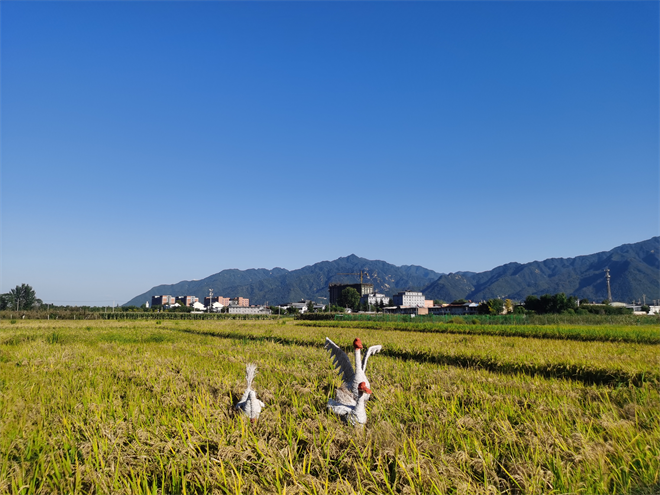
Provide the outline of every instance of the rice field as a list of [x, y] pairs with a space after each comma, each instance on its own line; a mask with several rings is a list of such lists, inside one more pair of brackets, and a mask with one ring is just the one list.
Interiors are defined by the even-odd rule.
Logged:
[[[36, 321], [0, 322], [0, 493], [254, 493], [585, 494], [651, 494], [660, 491], [660, 345], [634, 341], [591, 341], [482, 334], [417, 332], [394, 329], [307, 326], [291, 321]], [[366, 345], [383, 344], [383, 352], [370, 359], [368, 373], [373, 395], [366, 408], [370, 420], [364, 430], [355, 430], [327, 412], [326, 403], [341, 383], [322, 344], [326, 335], [348, 350], [357, 335]], [[254, 387], [266, 406], [256, 426], [232, 410], [244, 390], [243, 375], [247, 361], [260, 366]]]

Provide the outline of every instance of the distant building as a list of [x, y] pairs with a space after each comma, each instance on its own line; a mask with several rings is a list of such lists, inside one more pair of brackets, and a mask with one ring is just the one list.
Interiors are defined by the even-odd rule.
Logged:
[[228, 308], [228, 314], [257, 314], [270, 315], [272, 310], [264, 306], [247, 306], [249, 307], [235, 305]]
[[192, 305], [193, 309], [196, 311], [205, 311], [207, 308], [201, 303], [197, 301], [195, 301]]
[[429, 314], [429, 308], [422, 306], [394, 306], [384, 308], [384, 313], [389, 314], [398, 314], [421, 315], [425, 315]]
[[465, 303], [457, 303], [447, 304], [440, 306], [433, 306], [428, 308], [429, 314], [438, 315], [474, 315], [478, 314], [478, 308], [479, 304], [474, 302], [469, 301]]
[[158, 296], [152, 296], [151, 305], [152, 307], [157, 306], [169, 306], [175, 304], [176, 300], [173, 296], [167, 295], [162, 295]]
[[204, 299], [204, 305], [207, 307], [211, 304], [219, 303], [222, 307], [227, 306], [229, 306], [230, 302], [230, 299], [226, 297], [219, 296], [215, 296], [211, 298], [207, 295]]
[[237, 306], [248, 307], [250, 306], [248, 298], [238, 297], [234, 297], [236, 298], [231, 298], [229, 301], [229, 306]]
[[630, 304], [626, 304], [625, 307], [633, 310], [633, 314], [641, 315], [645, 315], [647, 314], [651, 315], [655, 314], [660, 313], [660, 306], [648, 305], [649, 309], [648, 313], [642, 310], [643, 304], [637, 304], [634, 303]]
[[380, 306], [381, 302], [385, 305], [389, 305], [391, 299], [383, 294], [377, 293], [369, 293], [361, 296], [360, 302], [373, 306], [378, 305]]
[[355, 283], [357, 284], [343, 284], [333, 283], [329, 285], [329, 298], [330, 304], [337, 305], [340, 297], [343, 290], [347, 288], [354, 288], [358, 293], [361, 297], [367, 294], [373, 293], [373, 284]]
[[194, 303], [199, 301], [198, 297], [192, 296], [177, 296], [176, 298], [176, 302], [183, 306], [192, 306]]
[[393, 304], [397, 306], [409, 306], [426, 307], [425, 302], [424, 296], [422, 292], [406, 291], [401, 291], [393, 296]]
[[294, 303], [289, 303], [289, 307], [292, 307], [296, 309], [301, 313], [307, 312], [308, 308], [308, 304], [312, 301], [306, 300], [301, 300], [301, 301]]

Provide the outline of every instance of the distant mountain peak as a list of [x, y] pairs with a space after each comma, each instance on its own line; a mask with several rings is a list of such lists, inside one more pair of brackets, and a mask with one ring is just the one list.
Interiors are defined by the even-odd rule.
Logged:
[[496, 298], [524, 299], [528, 295], [554, 294], [561, 292], [581, 298], [600, 301], [607, 297], [607, 289], [603, 269], [609, 267], [612, 272], [612, 295], [615, 300], [626, 302], [646, 296], [647, 300], [660, 298], [660, 258], [653, 253], [660, 248], [660, 236], [634, 244], [624, 244], [609, 251], [569, 258], [554, 258], [522, 264], [513, 261], [482, 273], [460, 272], [444, 275], [425, 288], [425, 295], [429, 298], [446, 300], [465, 299], [478, 300]]
[[646, 296], [647, 300], [660, 299], [660, 236], [648, 240], [633, 244], [626, 244], [605, 252], [571, 258], [555, 258], [523, 264], [512, 262], [481, 273], [460, 271], [444, 275], [418, 265], [395, 266], [384, 261], [366, 259], [353, 254], [330, 261], [324, 261], [293, 270], [283, 268], [238, 270], [227, 269], [200, 280], [160, 285], [128, 301], [125, 305], [141, 305], [150, 301], [153, 295], [191, 295], [203, 298], [211, 287], [215, 295], [229, 297], [248, 297], [252, 304], [275, 304], [308, 299], [327, 303], [329, 282], [359, 283], [359, 275], [338, 275], [342, 273], [366, 271], [365, 282], [374, 284], [374, 290], [390, 295], [404, 289], [423, 290], [427, 299], [441, 299], [447, 301], [458, 299], [478, 300], [499, 297], [522, 299], [527, 296], [561, 292], [592, 300], [602, 300], [607, 296], [603, 269], [609, 267], [612, 274], [612, 295], [617, 300], [626, 302]]

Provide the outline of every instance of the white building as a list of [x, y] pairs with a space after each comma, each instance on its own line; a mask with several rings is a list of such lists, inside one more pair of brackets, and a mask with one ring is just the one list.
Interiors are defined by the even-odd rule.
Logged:
[[425, 298], [422, 292], [405, 291], [401, 291], [393, 296], [393, 304], [397, 306], [408, 306], [425, 307]]
[[289, 306], [294, 308], [298, 310], [301, 313], [305, 313], [308, 309], [308, 305], [310, 301], [301, 300], [300, 302], [290, 303]]
[[649, 309], [648, 313], [643, 311], [642, 312], [642, 308], [643, 304], [638, 304], [632, 303], [634, 304], [626, 304], [625, 307], [633, 310], [633, 314], [640, 315], [644, 315], [648, 314], [649, 315], [660, 314], [660, 306], [648, 305]]
[[361, 303], [365, 303], [372, 306], [379, 305], [381, 304], [381, 301], [384, 305], [388, 305], [391, 299], [383, 294], [377, 293], [370, 293], [362, 296], [360, 300]]
[[446, 304], [441, 306], [437, 306], [429, 307], [429, 313], [435, 315], [474, 315], [478, 314], [478, 308], [479, 304], [471, 301], [464, 303], [458, 303]]
[[271, 314], [271, 310], [263, 306], [251, 306], [245, 307], [247, 306], [230, 305], [228, 309], [228, 314]]

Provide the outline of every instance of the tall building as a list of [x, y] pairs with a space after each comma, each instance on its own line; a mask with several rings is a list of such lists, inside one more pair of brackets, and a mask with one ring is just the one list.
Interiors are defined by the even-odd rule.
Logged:
[[232, 306], [236, 306], [249, 307], [249, 300], [248, 298], [238, 297], [234, 297], [236, 298], [231, 298], [229, 301], [229, 305]]
[[394, 305], [401, 306], [408, 306], [425, 307], [425, 300], [424, 296], [422, 292], [406, 291], [401, 291], [393, 296], [393, 301]]
[[193, 296], [177, 296], [176, 298], [176, 302], [184, 306], [192, 306], [194, 303], [199, 301], [197, 297]]
[[169, 295], [162, 295], [158, 296], [152, 296], [151, 303], [151, 307], [158, 306], [167, 306], [175, 304], [176, 301], [174, 297]]
[[330, 283], [329, 286], [329, 298], [330, 304], [337, 305], [339, 299], [343, 290], [347, 288], [353, 288], [357, 291], [361, 298], [366, 295], [373, 293], [373, 284], [366, 284], [362, 283], [352, 284], [346, 284]]
[[207, 295], [204, 299], [204, 304], [207, 308], [210, 304], [217, 303], [215, 302], [220, 303], [223, 307], [225, 306], [229, 306], [231, 300], [227, 297], [217, 296], [211, 298]]

